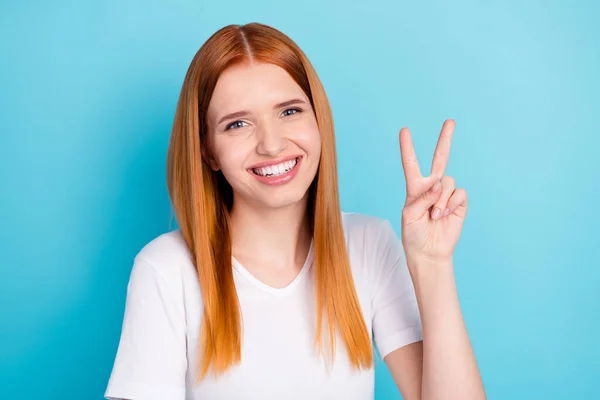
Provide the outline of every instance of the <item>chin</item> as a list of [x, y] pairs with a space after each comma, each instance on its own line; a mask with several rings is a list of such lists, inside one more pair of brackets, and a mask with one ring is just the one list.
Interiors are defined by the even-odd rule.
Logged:
[[308, 194], [308, 188], [305, 190], [282, 190], [278, 193], [265, 194], [259, 201], [264, 205], [265, 208], [274, 209], [280, 209], [289, 207], [298, 204], [307, 198]]

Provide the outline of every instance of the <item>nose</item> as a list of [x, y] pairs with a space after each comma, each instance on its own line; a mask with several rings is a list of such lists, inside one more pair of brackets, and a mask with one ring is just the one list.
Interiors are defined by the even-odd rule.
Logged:
[[263, 124], [260, 128], [258, 134], [257, 152], [262, 155], [273, 157], [277, 156], [282, 153], [286, 146], [286, 140], [280, 132], [280, 130], [273, 126], [267, 124]]

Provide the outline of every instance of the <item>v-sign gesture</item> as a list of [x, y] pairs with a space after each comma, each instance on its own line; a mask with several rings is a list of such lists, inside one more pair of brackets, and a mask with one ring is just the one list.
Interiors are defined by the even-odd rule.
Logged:
[[460, 236], [467, 211], [467, 192], [463, 189], [456, 189], [454, 179], [449, 176], [444, 176], [449, 157], [455, 122], [450, 119], [444, 122], [434, 155], [430, 175], [426, 177], [422, 176], [409, 130], [403, 127], [400, 132], [400, 144], [402, 163], [406, 180], [407, 195], [402, 214], [402, 241], [408, 260], [422, 260], [443, 262], [452, 260], [453, 252]]
[[[454, 178], [444, 175], [448, 163], [455, 122], [450, 119], [444, 122], [434, 155], [430, 176], [422, 177], [409, 131], [404, 127], [400, 132], [400, 146], [407, 191], [406, 201], [402, 213], [402, 243], [405, 251], [410, 274], [413, 281], [422, 323], [423, 343], [415, 349], [414, 371], [422, 372], [422, 379], [414, 385], [416, 398], [436, 398], [470, 400], [486, 400], [486, 395], [461, 312], [453, 269], [453, 253], [460, 236], [467, 212], [467, 195], [465, 189], [456, 189]], [[395, 380], [407, 375], [406, 360], [408, 352], [400, 352], [388, 354], [386, 362]]]

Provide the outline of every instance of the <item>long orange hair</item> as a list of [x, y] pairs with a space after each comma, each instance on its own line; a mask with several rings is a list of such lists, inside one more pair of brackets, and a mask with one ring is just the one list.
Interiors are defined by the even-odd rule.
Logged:
[[[208, 39], [195, 55], [185, 77], [176, 110], [168, 152], [167, 167], [168, 190], [181, 233], [191, 251], [198, 275], [204, 306], [200, 337], [200, 366], [197, 377], [203, 379], [211, 367], [216, 376], [241, 361], [241, 319], [239, 303], [233, 278], [229, 214], [233, 201], [232, 190], [220, 171], [214, 172], [208, 164], [209, 151], [206, 114], [211, 97], [220, 74], [227, 68], [235, 64], [254, 61], [274, 64], [287, 71], [309, 98], [316, 116], [322, 143], [319, 169], [309, 191], [308, 214], [313, 235], [317, 322], [315, 344], [322, 353], [334, 357], [336, 333], [344, 342], [350, 362], [356, 368], [367, 368], [373, 365], [373, 353], [370, 338], [358, 300], [349, 263], [341, 217], [338, 189], [334, 129], [331, 109], [324, 89], [314, 69], [304, 53], [290, 38], [274, 28], [257, 23], [243, 25], [229, 25], [219, 30]], [[324, 345], [328, 347], [329, 353], [324, 353]]]

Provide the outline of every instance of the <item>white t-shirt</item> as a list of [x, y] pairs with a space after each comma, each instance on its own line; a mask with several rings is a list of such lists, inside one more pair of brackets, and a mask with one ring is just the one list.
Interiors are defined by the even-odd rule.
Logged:
[[[177, 230], [159, 236], [144, 247], [135, 258], [129, 282], [121, 337], [114, 365], [105, 395], [107, 399], [159, 400], [320, 399], [374, 399], [374, 369], [355, 371], [347, 359], [343, 341], [338, 338], [335, 361], [329, 368], [317, 354], [314, 347], [316, 318], [313, 279], [313, 249], [312, 244], [305, 264], [295, 279], [285, 288], [273, 288], [259, 281], [233, 258], [234, 279], [242, 311], [242, 362], [218, 378], [209, 375], [198, 384], [194, 384], [198, 362], [198, 338], [203, 307], [198, 277], [187, 246]], [[374, 341], [382, 358], [394, 350], [422, 339], [421, 323], [412, 280], [408, 272], [402, 245], [388, 220], [353, 213], [343, 213], [343, 223], [355, 286], [368, 330], [373, 332]]]

